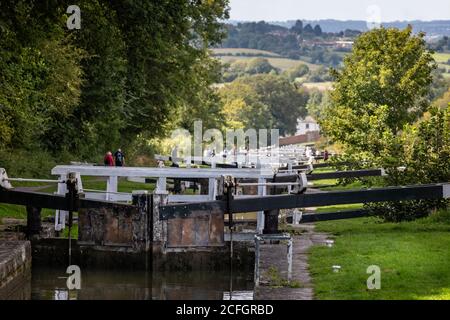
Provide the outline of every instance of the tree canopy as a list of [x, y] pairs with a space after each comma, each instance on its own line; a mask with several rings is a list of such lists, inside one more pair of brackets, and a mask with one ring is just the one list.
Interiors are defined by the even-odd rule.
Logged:
[[77, 4], [81, 10], [81, 30], [68, 30], [66, 26], [68, 1], [4, 0], [0, 9], [0, 136], [0, 146], [30, 149], [37, 148], [56, 153], [66, 150], [87, 159], [114, 146], [131, 143], [139, 136], [157, 137], [163, 135], [172, 127], [179, 124], [188, 126], [186, 113], [205, 119], [210, 113], [199, 109], [209, 106], [213, 110], [218, 107], [211, 84], [216, 82], [220, 70], [209, 56], [208, 47], [219, 43], [224, 35], [221, 20], [228, 17], [228, 0], [202, 1], [165, 0], [135, 1], [79, 0]]
[[433, 78], [432, 71], [435, 67], [434, 59], [427, 50], [423, 34], [412, 35], [412, 29], [409, 27], [404, 30], [382, 28], [373, 30], [362, 35], [355, 43], [352, 53], [345, 59], [344, 66], [340, 71], [334, 70], [332, 74], [336, 81], [334, 89], [331, 93], [331, 102], [326, 110], [327, 117], [322, 123], [323, 130], [333, 139], [354, 148], [359, 146], [363, 149], [367, 142], [366, 135], [368, 126], [370, 121], [376, 121], [383, 111], [383, 124], [394, 134], [401, 130], [405, 124], [412, 123], [418, 119], [429, 105], [428, 95]]
[[239, 78], [233, 82], [225, 86], [219, 91], [225, 106], [224, 110], [227, 121], [246, 129], [250, 128], [257, 129], [280, 129], [280, 135], [295, 134], [298, 118], [306, 116], [306, 105], [308, 98], [307, 93], [299, 90], [289, 80], [282, 76], [267, 74], [251, 76]]
[[[325, 133], [333, 142], [341, 144], [343, 152], [337, 161], [345, 163], [347, 168], [376, 167], [383, 167], [389, 173], [381, 182], [387, 185], [402, 185], [436, 183], [450, 180], [450, 135], [450, 108], [444, 106], [440, 108], [431, 106], [430, 97], [433, 96], [430, 85], [433, 80], [433, 71], [435, 63], [423, 40], [423, 34], [413, 35], [410, 27], [403, 30], [379, 28], [362, 35], [355, 44], [354, 50], [345, 60], [344, 69], [332, 72], [336, 79], [335, 90], [330, 93], [330, 100], [325, 106], [325, 110], [319, 120]], [[449, 201], [418, 201], [392, 202], [368, 205], [373, 213], [392, 221], [408, 220], [427, 215], [431, 210], [447, 206]]]

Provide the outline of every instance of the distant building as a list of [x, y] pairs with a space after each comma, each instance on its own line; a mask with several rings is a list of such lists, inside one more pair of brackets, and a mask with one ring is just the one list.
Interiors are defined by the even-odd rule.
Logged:
[[354, 44], [354, 41], [349, 41], [341, 40], [336, 42], [335, 44], [336, 48], [345, 49], [352, 49]]
[[328, 41], [324, 40], [318, 40], [314, 39], [312, 40], [303, 40], [302, 43], [303, 45], [311, 47], [311, 46], [326, 47], [337, 49], [345, 49], [349, 50], [353, 49], [354, 41], [344, 39], [336, 40], [332, 40]]
[[290, 137], [280, 138], [279, 143], [280, 147], [287, 146], [299, 145], [308, 146], [314, 146], [315, 143], [320, 140], [321, 137], [320, 132], [316, 131], [314, 132], [308, 132], [307, 134], [292, 136]]
[[310, 132], [320, 132], [320, 127], [317, 122], [316, 120], [309, 116], [308, 116], [304, 119], [299, 119], [298, 122], [296, 135], [305, 135]]

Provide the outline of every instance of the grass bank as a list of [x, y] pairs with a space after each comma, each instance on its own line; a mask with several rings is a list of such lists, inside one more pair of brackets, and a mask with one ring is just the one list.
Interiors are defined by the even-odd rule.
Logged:
[[[421, 299], [450, 299], [450, 211], [435, 214], [427, 218], [415, 221], [396, 224], [392, 223], [383, 223], [375, 218], [367, 218], [317, 223], [317, 231], [329, 233], [335, 240], [335, 245], [331, 247], [314, 247], [311, 252], [310, 261], [310, 268], [313, 279], [316, 299], [330, 299], [349, 300], [358, 299], [369, 300], [373, 299], [390, 300], [406, 299], [410, 300]], [[365, 272], [370, 265], [378, 265], [381, 270], [381, 290], [367, 290], [367, 280], [370, 275]], [[332, 268], [335, 264], [343, 267], [339, 273], [333, 273]]]
[[[3, 217], [4, 218], [26, 219], [27, 214], [25, 206], [20, 206], [5, 204], [0, 204], [0, 225]], [[118, 192], [131, 193], [136, 190], [145, 190], [152, 192], [155, 188], [155, 184], [142, 184], [128, 181], [122, 177], [119, 181]], [[106, 178], [88, 177], [82, 177], [83, 189], [102, 190], [106, 191]], [[33, 191], [47, 193], [55, 193], [57, 189], [56, 185], [50, 185], [46, 186], [45, 183], [25, 182], [16, 182], [12, 184], [15, 187], [26, 187], [24, 188], [43, 186], [43, 188], [38, 190], [30, 190]], [[44, 209], [42, 211], [42, 217], [53, 216], [54, 214], [54, 210]]]

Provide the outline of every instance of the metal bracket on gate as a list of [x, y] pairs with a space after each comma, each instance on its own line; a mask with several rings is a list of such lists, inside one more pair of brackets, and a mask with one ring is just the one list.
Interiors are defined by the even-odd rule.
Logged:
[[225, 213], [228, 214], [229, 224], [229, 229], [232, 230], [234, 225], [233, 220], [233, 215], [231, 211], [231, 204], [234, 198], [234, 196], [236, 185], [235, 179], [231, 176], [227, 176], [223, 178], [224, 194], [224, 195], [226, 202], [226, 208]]

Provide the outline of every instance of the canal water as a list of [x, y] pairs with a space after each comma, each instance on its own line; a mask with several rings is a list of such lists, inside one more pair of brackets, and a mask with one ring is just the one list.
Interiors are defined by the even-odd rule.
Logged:
[[68, 276], [63, 269], [53, 269], [37, 267], [32, 269], [31, 292], [31, 299], [36, 300], [232, 300], [251, 300], [253, 296], [253, 273], [234, 273], [231, 277], [229, 272], [176, 272], [154, 273], [142, 271], [122, 271], [82, 270], [81, 285], [81, 290], [68, 290], [66, 283]]

